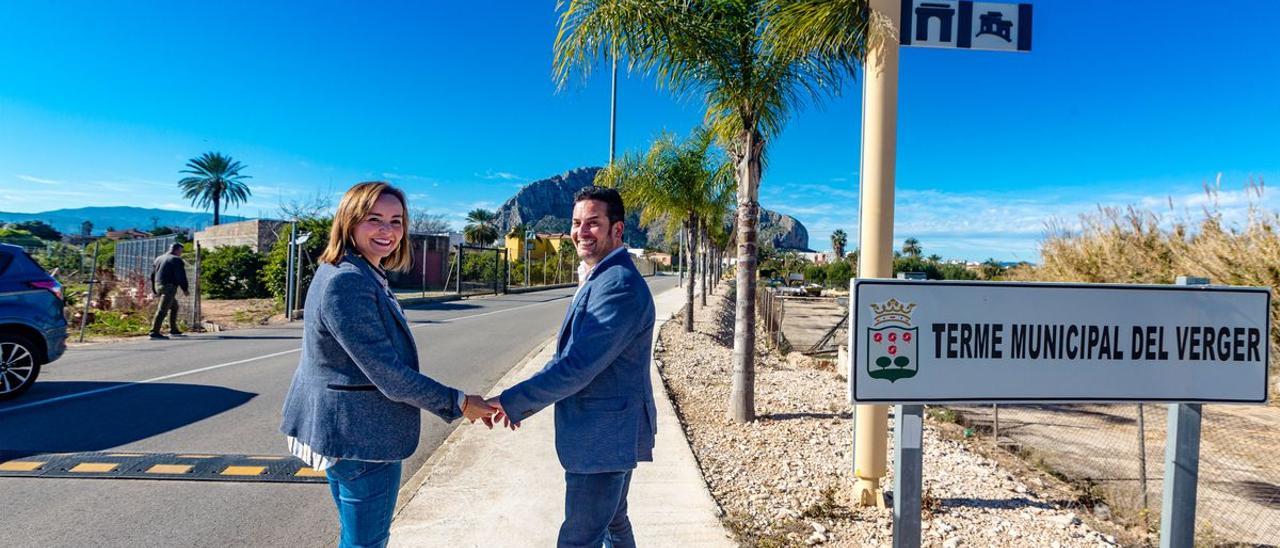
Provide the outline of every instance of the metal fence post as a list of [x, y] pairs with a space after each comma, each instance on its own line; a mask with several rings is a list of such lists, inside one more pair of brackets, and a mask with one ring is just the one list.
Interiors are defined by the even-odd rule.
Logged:
[[87, 318], [90, 309], [90, 305], [93, 295], [94, 286], [96, 282], [96, 277], [97, 263], [100, 240], [94, 242], [93, 253], [93, 260], [90, 272], [87, 292], [85, 298], [85, 303], [81, 321], [79, 337], [79, 342], [83, 342]]
[[428, 238], [424, 238], [422, 244], [422, 297], [425, 298], [427, 289], [427, 252]]
[[895, 472], [894, 477], [893, 516], [892, 534], [894, 548], [918, 548], [921, 542], [922, 421], [923, 405], [894, 405], [894, 460]]
[[[1202, 404], [1169, 404], [1167, 430], [1160, 539], [1160, 547], [1165, 548], [1194, 546], [1195, 522]], [[1210, 279], [1182, 276], [1178, 276], [1176, 284], [1185, 286], [1208, 285]]]
[[1145, 455], [1146, 451], [1145, 446], [1145, 421], [1144, 404], [1140, 403], [1137, 406], [1138, 420], [1137, 424], [1138, 428], [1139, 478], [1141, 492], [1142, 510], [1142, 515], [1144, 527], [1149, 526], [1149, 507], [1147, 473], [1147, 469]]
[[287, 254], [286, 260], [285, 287], [284, 304], [287, 321], [293, 322], [292, 308], [293, 284], [294, 254], [294, 250], [296, 235], [296, 223], [290, 223], [290, 230], [286, 248]]
[[461, 280], [463, 268], [462, 268], [464, 248], [462, 244], [458, 244], [458, 258], [456, 266], [457, 268], [455, 285], [457, 294], [461, 296]]
[[191, 317], [191, 325], [188, 329], [202, 331], [199, 320], [200, 316], [199, 312], [200, 300], [200, 268], [201, 264], [200, 247], [199, 242], [193, 242], [194, 266], [194, 278]]

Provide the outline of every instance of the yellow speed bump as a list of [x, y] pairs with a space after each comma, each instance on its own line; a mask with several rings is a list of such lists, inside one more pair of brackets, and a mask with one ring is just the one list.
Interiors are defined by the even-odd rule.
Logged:
[[261, 475], [265, 473], [267, 467], [261, 466], [230, 466], [221, 472], [221, 475], [234, 476], [250, 476]]
[[6, 471], [27, 472], [36, 470], [45, 464], [45, 462], [25, 461], [10, 461], [8, 462], [0, 463], [0, 471]]
[[146, 472], [154, 474], [185, 474], [190, 472], [192, 468], [192, 465], [172, 464], [158, 464], [149, 468]]
[[70, 472], [83, 473], [105, 473], [110, 472], [119, 466], [119, 463], [81, 463], [70, 469]]
[[309, 467], [304, 466], [299, 469], [295, 476], [300, 477], [327, 477], [327, 473], [324, 471], [318, 471], [314, 469]]

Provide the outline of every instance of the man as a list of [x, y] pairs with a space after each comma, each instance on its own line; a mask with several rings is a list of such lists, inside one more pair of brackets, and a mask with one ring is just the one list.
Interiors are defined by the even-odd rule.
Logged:
[[170, 330], [171, 335], [181, 335], [177, 321], [178, 304], [176, 298], [177, 289], [181, 289], [184, 295], [189, 295], [185, 263], [181, 257], [184, 245], [175, 242], [168, 253], [161, 255], [154, 260], [150, 278], [152, 293], [159, 296], [159, 305], [155, 314], [150, 335], [151, 339], [168, 339], [160, 331], [166, 312], [168, 313]]
[[656, 410], [651, 386], [650, 361], [655, 312], [651, 294], [643, 277], [635, 268], [623, 242], [624, 206], [616, 190], [588, 186], [575, 195], [571, 236], [578, 254], [588, 269], [560, 328], [556, 355], [539, 373], [507, 390], [491, 401], [512, 427], [547, 406], [555, 404], [555, 443], [559, 460], [566, 472], [565, 519], [558, 534], [559, 547], [633, 547], [635, 543], [627, 513], [627, 495], [633, 469], [639, 461], [651, 461], [656, 431]]

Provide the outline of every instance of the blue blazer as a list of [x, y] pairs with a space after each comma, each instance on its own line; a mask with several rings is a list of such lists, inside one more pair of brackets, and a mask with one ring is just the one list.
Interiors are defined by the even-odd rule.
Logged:
[[555, 443], [560, 462], [566, 471], [576, 473], [598, 473], [633, 469], [638, 461], [651, 461], [657, 425], [650, 371], [650, 361], [655, 312], [652, 296], [646, 282], [625, 250], [607, 257], [592, 272], [570, 306], [560, 329], [556, 355], [540, 372], [503, 392], [499, 399], [512, 420], [521, 420], [555, 403]]
[[349, 253], [337, 265], [320, 264], [309, 287], [305, 304], [302, 354], [284, 405], [281, 432], [298, 439], [322, 455], [342, 459], [386, 461], [403, 460], [415, 452], [420, 436], [420, 409], [428, 411], [449, 422], [461, 416], [457, 401], [459, 392], [420, 373], [415, 341], [402, 312], [383, 288], [378, 275], [366, 260]]

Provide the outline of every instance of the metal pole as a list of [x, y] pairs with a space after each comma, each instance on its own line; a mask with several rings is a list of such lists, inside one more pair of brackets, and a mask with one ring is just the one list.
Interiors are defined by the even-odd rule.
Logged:
[[285, 281], [286, 285], [284, 299], [284, 303], [287, 321], [292, 322], [293, 318], [291, 311], [292, 310], [293, 280], [294, 258], [294, 242], [296, 235], [296, 223], [291, 222], [289, 236], [286, 247], [287, 251]]
[[993, 439], [995, 443], [996, 447], [999, 447], [999, 411], [998, 404], [993, 404]]
[[294, 272], [295, 280], [293, 286], [294, 297], [293, 302], [294, 309], [290, 313], [291, 317], [301, 305], [300, 301], [301, 293], [300, 285], [301, 283], [301, 274], [302, 266], [301, 262], [303, 255], [303, 249], [301, 245], [295, 243], [294, 247], [296, 255], [294, 262]]
[[456, 274], [456, 293], [461, 296], [461, 285], [463, 254], [464, 249], [463, 244], [458, 244], [458, 258], [456, 266], [457, 271]]
[[427, 250], [428, 238], [424, 238], [422, 244], [422, 297], [426, 298], [427, 280]]
[[922, 405], [895, 405], [894, 410], [895, 423], [894, 432], [894, 462], [895, 468], [893, 506], [893, 547], [898, 548], [918, 548], [921, 544], [921, 502], [922, 450]]
[[191, 317], [191, 325], [189, 329], [196, 330], [201, 330], [199, 321], [200, 289], [200, 247], [198, 242], [193, 242], [194, 278]]
[[1149, 506], [1148, 491], [1145, 440], [1145, 421], [1144, 404], [1140, 403], [1137, 405], [1138, 421], [1138, 428], [1139, 476], [1142, 504], [1142, 513], [1144, 526], [1149, 526]]
[[499, 286], [501, 275], [501, 271], [500, 252], [498, 248], [494, 248], [495, 255], [495, 259], [493, 272], [494, 278], [493, 282], [494, 292], [495, 296], [499, 294]]
[[616, 142], [616, 126], [617, 82], [617, 54], [615, 50], [613, 53], [612, 66], [611, 104], [610, 125], [609, 165], [613, 164], [615, 156]]
[[[1168, 410], [1160, 540], [1161, 548], [1193, 546], [1195, 533], [1196, 495], [1197, 491], [1200, 437], [1202, 418], [1202, 404], [1169, 404]], [[1178, 276], [1176, 284], [1185, 286], [1208, 285], [1209, 279]]]
[[97, 263], [100, 240], [94, 242], [93, 255], [93, 265], [90, 271], [87, 294], [85, 298], [84, 309], [81, 321], [79, 337], [79, 342], [83, 342], [87, 318], [93, 294], [93, 289], [96, 282], [96, 275]]
[[[859, 278], [890, 278], [892, 273], [892, 251], [898, 72], [898, 42], [890, 31], [898, 29], [902, 6], [897, 0], [871, 0], [870, 4], [874, 17], [885, 22], [889, 28], [875, 27], [871, 29], [873, 39], [864, 63], [860, 185], [860, 245]], [[864, 506], [883, 506], [883, 493], [880, 483], [886, 472], [887, 408], [882, 405], [859, 405], [856, 412], [854, 473], [857, 478], [855, 490], [857, 500]]]

